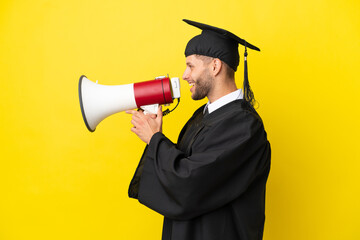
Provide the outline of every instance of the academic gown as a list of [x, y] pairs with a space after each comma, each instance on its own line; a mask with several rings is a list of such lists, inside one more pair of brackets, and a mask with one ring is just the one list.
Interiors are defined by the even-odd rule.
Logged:
[[204, 105], [195, 111], [180, 133], [177, 144], [172, 143], [166, 136], [159, 132], [153, 135], [149, 144], [145, 149], [129, 188], [129, 196], [137, 199], [143, 204], [164, 216], [163, 234], [162, 240], [262, 240], [265, 215], [265, 187], [270, 168], [270, 145], [261, 119], [254, 109], [244, 100], [234, 100], [206, 116], [203, 115]]

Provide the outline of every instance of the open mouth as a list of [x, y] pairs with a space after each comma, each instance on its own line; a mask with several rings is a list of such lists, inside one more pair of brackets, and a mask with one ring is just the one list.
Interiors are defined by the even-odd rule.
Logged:
[[191, 82], [189, 83], [190, 89], [190, 91], [194, 88], [195, 84], [195, 82]]

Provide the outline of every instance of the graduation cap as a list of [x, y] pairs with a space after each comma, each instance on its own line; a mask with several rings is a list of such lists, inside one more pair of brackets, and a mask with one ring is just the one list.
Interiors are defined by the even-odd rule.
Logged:
[[221, 60], [231, 67], [235, 72], [239, 64], [239, 59], [238, 44], [245, 46], [244, 61], [244, 80], [243, 87], [245, 100], [250, 101], [248, 102], [253, 103], [254, 97], [249, 85], [248, 79], [247, 62], [247, 47], [254, 50], [259, 51], [261, 50], [257, 47], [240, 38], [232, 33], [226, 30], [201, 23], [185, 19], [183, 21], [202, 30], [202, 33], [192, 38], [188, 43], [185, 50], [185, 57], [195, 54], [207, 56], [217, 58]]

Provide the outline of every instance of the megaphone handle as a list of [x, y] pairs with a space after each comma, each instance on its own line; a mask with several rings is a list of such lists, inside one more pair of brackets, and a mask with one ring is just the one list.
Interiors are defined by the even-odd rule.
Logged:
[[158, 110], [159, 104], [154, 104], [150, 105], [140, 106], [141, 109], [144, 110], [144, 114], [150, 114], [148, 113], [155, 114], [156, 114]]

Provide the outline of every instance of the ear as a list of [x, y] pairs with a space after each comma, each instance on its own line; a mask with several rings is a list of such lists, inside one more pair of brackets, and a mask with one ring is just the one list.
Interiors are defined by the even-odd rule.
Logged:
[[211, 65], [210, 63], [211, 69], [211, 71], [214, 76], [217, 76], [220, 72], [222, 68], [222, 63], [220, 59], [216, 58], [215, 57], [212, 61]]

